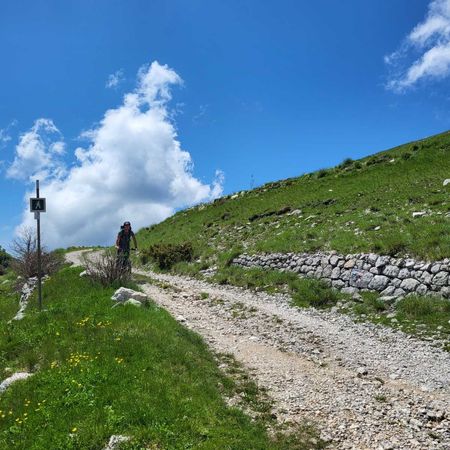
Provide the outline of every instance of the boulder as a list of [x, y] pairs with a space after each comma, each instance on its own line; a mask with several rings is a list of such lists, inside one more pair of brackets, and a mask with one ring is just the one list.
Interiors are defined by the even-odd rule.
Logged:
[[111, 298], [114, 301], [121, 303], [125, 302], [128, 300], [132, 299], [140, 302], [140, 303], [144, 303], [148, 302], [148, 297], [144, 294], [140, 292], [127, 288], [123, 287], [120, 287], [113, 295]]
[[374, 275], [368, 272], [366, 272], [355, 282], [355, 286], [361, 289], [367, 289], [369, 285], [374, 277]]
[[325, 278], [329, 278], [331, 276], [333, 269], [334, 268], [330, 265], [327, 265], [323, 270], [322, 276]]
[[405, 294], [406, 293], [405, 290], [401, 289], [402, 288], [397, 288], [394, 293], [393, 295], [396, 297], [403, 297]]
[[334, 280], [335, 280], [339, 279], [341, 270], [340, 269], [339, 267], [335, 267], [332, 271], [331, 275], [331, 279]]
[[381, 268], [389, 264], [390, 261], [390, 257], [385, 255], [381, 256], [379, 256], [375, 264], [375, 267], [380, 268]]
[[420, 295], [425, 295], [428, 291], [428, 287], [424, 284], [420, 284], [416, 289], [416, 293]]
[[432, 283], [437, 286], [444, 286], [446, 285], [449, 278], [449, 273], [448, 273], [444, 271], [439, 271], [441, 272], [436, 273], [432, 280]]
[[346, 287], [342, 289], [341, 292], [345, 294], [352, 295], [358, 293], [358, 289], [354, 287]]
[[378, 258], [378, 255], [373, 253], [370, 253], [367, 258], [368, 262], [372, 265], [376, 265], [375, 264]]
[[416, 279], [412, 278], [408, 278], [403, 280], [400, 286], [400, 288], [408, 292], [412, 292], [415, 291], [415, 290], [420, 283]]
[[435, 274], [439, 272], [441, 268], [441, 265], [439, 264], [434, 264], [431, 268], [430, 270], [432, 274]]
[[340, 279], [346, 282], [348, 282], [351, 276], [351, 270], [342, 270], [341, 272]]
[[337, 279], [333, 280], [332, 281], [332, 287], [339, 289], [345, 286], [345, 282], [341, 280]]
[[350, 260], [346, 261], [343, 267], [346, 269], [350, 269], [354, 267], [356, 263], [357, 262], [353, 259], [348, 259]]
[[381, 296], [385, 296], [388, 297], [393, 295], [395, 291], [395, 286], [387, 286], [380, 294]]
[[332, 266], [336, 266], [339, 260], [339, 257], [335, 255], [331, 256], [331, 257], [329, 261]]
[[420, 277], [420, 281], [425, 284], [430, 284], [432, 280], [432, 274], [426, 271], [424, 271]]
[[384, 290], [387, 285], [389, 281], [389, 278], [383, 275], [376, 275], [371, 281], [368, 286], [369, 289], [380, 291]]
[[399, 279], [403, 279], [402, 280], [410, 277], [410, 271], [408, 269], [404, 268], [400, 270], [397, 276]]
[[388, 265], [384, 267], [383, 271], [383, 275], [390, 276], [388, 277], [395, 278], [399, 274], [400, 270], [397, 266], [392, 265]]

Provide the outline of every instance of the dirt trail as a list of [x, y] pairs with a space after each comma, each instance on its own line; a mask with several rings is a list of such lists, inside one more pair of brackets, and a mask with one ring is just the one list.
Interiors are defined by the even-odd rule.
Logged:
[[[330, 448], [349, 449], [450, 449], [450, 354], [433, 347], [431, 343], [417, 340], [397, 331], [370, 324], [354, 323], [347, 315], [290, 307], [288, 297], [281, 295], [273, 296], [232, 287], [216, 285], [183, 277], [135, 271], [155, 278], [159, 283], [146, 284], [142, 287], [150, 297], [186, 326], [202, 335], [215, 351], [230, 353], [248, 368], [258, 384], [265, 387], [275, 402], [276, 414], [280, 421], [301, 421], [305, 419], [316, 421], [324, 438], [330, 441]], [[79, 251], [68, 255], [69, 260], [79, 264]]]

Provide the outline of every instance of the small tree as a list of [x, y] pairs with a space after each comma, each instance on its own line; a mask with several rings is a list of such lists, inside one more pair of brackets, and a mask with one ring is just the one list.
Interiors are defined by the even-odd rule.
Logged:
[[0, 246], [0, 275], [4, 274], [6, 271], [6, 270], [10, 264], [11, 260], [11, 256]]
[[[14, 256], [11, 266], [17, 274], [27, 279], [38, 275], [38, 264], [37, 241], [36, 233], [31, 228], [23, 228], [17, 238], [14, 239], [12, 243], [12, 249]], [[41, 275], [49, 275], [57, 271], [60, 267], [62, 263], [62, 257], [54, 252], [47, 252], [44, 247], [41, 250]]]

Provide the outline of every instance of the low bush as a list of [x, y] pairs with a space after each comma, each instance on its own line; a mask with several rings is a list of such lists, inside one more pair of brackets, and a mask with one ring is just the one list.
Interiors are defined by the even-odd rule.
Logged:
[[89, 257], [89, 254], [83, 255], [84, 265], [86, 269], [87, 276], [94, 282], [106, 287], [112, 286], [113, 287], [117, 287], [129, 284], [131, 279], [131, 270], [122, 264], [118, 264], [116, 253], [110, 250], [99, 253], [98, 251], [94, 256]]
[[144, 265], [151, 260], [157, 263], [158, 267], [163, 270], [169, 270], [175, 264], [181, 262], [188, 262], [192, 261], [194, 253], [192, 244], [189, 241], [181, 244], [169, 244], [161, 243], [155, 244], [142, 252], [141, 261]]
[[407, 160], [411, 158], [412, 154], [413, 153], [407, 152], [404, 153], [403, 152], [401, 156], [403, 160]]
[[340, 169], [345, 169], [351, 167], [354, 162], [352, 158], [345, 158], [342, 162], [338, 167]]
[[326, 169], [320, 169], [320, 170], [316, 172], [316, 177], [318, 178], [322, 178], [328, 175], [329, 173], [330, 172]]
[[[37, 276], [38, 274], [38, 262], [37, 239], [36, 234], [30, 229], [24, 229], [18, 237], [13, 241], [12, 246], [15, 257], [10, 264], [15, 273], [26, 279]], [[42, 275], [55, 273], [63, 265], [63, 259], [62, 255], [56, 252], [47, 252], [44, 246], [41, 250], [41, 273]]]

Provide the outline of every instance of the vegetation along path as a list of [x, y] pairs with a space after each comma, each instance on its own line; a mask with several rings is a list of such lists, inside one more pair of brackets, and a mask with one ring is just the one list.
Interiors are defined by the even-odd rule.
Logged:
[[275, 413], [280, 421], [299, 422], [310, 418], [322, 428], [322, 437], [330, 442], [330, 448], [349, 449], [450, 449], [450, 354], [399, 331], [368, 323], [355, 323], [350, 317], [334, 312], [292, 308], [288, 296], [249, 291], [234, 287], [214, 285], [203, 281], [178, 276], [138, 271], [141, 275], [150, 276], [153, 281], [143, 286], [145, 292], [186, 326], [202, 335], [215, 351], [230, 353], [250, 371], [260, 386], [265, 387], [275, 402]]

